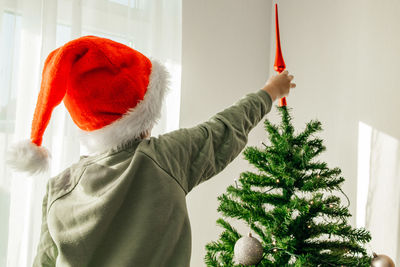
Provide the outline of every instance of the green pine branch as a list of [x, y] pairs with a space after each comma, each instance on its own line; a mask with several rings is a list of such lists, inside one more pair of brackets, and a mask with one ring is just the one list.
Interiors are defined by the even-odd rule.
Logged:
[[[366, 252], [364, 245], [372, 239], [368, 230], [354, 228], [348, 224], [348, 219], [351, 215], [347, 206], [342, 206], [340, 198], [333, 193], [338, 192], [343, 193], [341, 186], [345, 180], [341, 175], [340, 168], [329, 168], [327, 163], [318, 160], [318, 156], [326, 150], [322, 140], [314, 135], [322, 130], [321, 122], [314, 120], [308, 122], [302, 132], [296, 134], [292, 122], [292, 118], [287, 107], [278, 107], [281, 117], [281, 123], [276, 125], [267, 120], [264, 125], [268, 135], [268, 143], [263, 143], [263, 147], [247, 147], [243, 153], [246, 160], [257, 169], [258, 173], [247, 171], [241, 173], [238, 185], [228, 187], [225, 194], [218, 197], [219, 203], [218, 211], [226, 218], [231, 218], [244, 222], [259, 240], [264, 248], [264, 257], [257, 266], [279, 267], [284, 266], [370, 266], [371, 257]], [[206, 245], [205, 263], [209, 266], [238, 266], [234, 261], [234, 245], [241, 236], [226, 220], [220, 218], [216, 221], [224, 230], [220, 235], [218, 241], [213, 241]]]

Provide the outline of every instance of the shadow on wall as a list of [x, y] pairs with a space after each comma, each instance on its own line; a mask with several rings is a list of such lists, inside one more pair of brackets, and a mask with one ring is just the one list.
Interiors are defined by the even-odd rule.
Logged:
[[0, 266], [6, 266], [7, 253], [8, 237], [8, 228], [9, 220], [8, 222], [9, 214], [10, 199], [10, 195], [9, 191], [5, 190], [4, 188], [0, 187], [0, 218], [2, 218], [0, 221]]
[[362, 122], [359, 122], [358, 149], [358, 175], [357, 198], [357, 226], [366, 228], [371, 231], [372, 238], [370, 249], [380, 254], [385, 254], [391, 257], [398, 264], [400, 264], [400, 199], [399, 195], [400, 191], [400, 142], [399, 140], [372, 127]]

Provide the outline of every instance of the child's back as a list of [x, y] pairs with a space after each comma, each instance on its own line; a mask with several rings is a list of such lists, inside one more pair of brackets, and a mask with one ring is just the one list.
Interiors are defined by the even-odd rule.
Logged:
[[55, 259], [58, 266], [140, 266], [153, 267], [166, 266], [185, 267], [189, 266], [191, 251], [191, 234], [185, 199], [187, 193], [195, 186], [219, 172], [240, 153], [247, 141], [247, 133], [263, 116], [271, 108], [271, 100], [263, 90], [250, 95], [236, 105], [222, 112], [209, 121], [191, 129], [183, 129], [155, 138], [131, 141], [107, 152], [96, 156], [84, 158], [55, 178], [50, 179], [43, 205], [48, 214], [43, 213], [42, 237], [35, 266], [53, 266]]

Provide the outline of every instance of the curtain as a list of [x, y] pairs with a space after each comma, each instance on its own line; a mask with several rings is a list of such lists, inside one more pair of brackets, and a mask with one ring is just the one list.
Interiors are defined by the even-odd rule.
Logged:
[[53, 112], [52, 117], [44, 135], [43, 145], [50, 150], [52, 157], [49, 171], [41, 175], [31, 176], [22, 173], [13, 173], [4, 163], [7, 150], [11, 143], [29, 138], [32, 117], [40, 87], [41, 73], [45, 59], [50, 52], [70, 40], [85, 35], [95, 35], [112, 39], [132, 47], [149, 57], [157, 58], [166, 65], [172, 76], [170, 90], [166, 98], [159, 123], [153, 130], [152, 135], [158, 135], [178, 128], [179, 118], [181, 61], [181, 0], [23, 0], [0, 0], [0, 173], [0, 266], [18, 267], [31, 266], [35, 255], [40, 233], [42, 201], [47, 180], [78, 160], [80, 155], [85, 153], [77, 140], [77, 129], [62, 103]]

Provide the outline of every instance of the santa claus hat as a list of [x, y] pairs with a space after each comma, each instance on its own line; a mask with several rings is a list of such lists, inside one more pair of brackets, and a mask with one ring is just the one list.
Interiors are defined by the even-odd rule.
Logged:
[[15, 169], [32, 173], [43, 171], [48, 167], [49, 151], [41, 145], [44, 132], [49, 122], [53, 109], [63, 101], [74, 122], [82, 131], [82, 140], [90, 153], [102, 152], [125, 142], [139, 137], [146, 131], [151, 129], [159, 118], [164, 95], [168, 85], [168, 73], [163, 65], [155, 60], [151, 60], [139, 52], [127, 46], [108, 39], [94, 36], [86, 36], [71, 41], [50, 53], [45, 62], [42, 77], [41, 87], [32, 123], [31, 139], [15, 144], [8, 153], [8, 163]]

